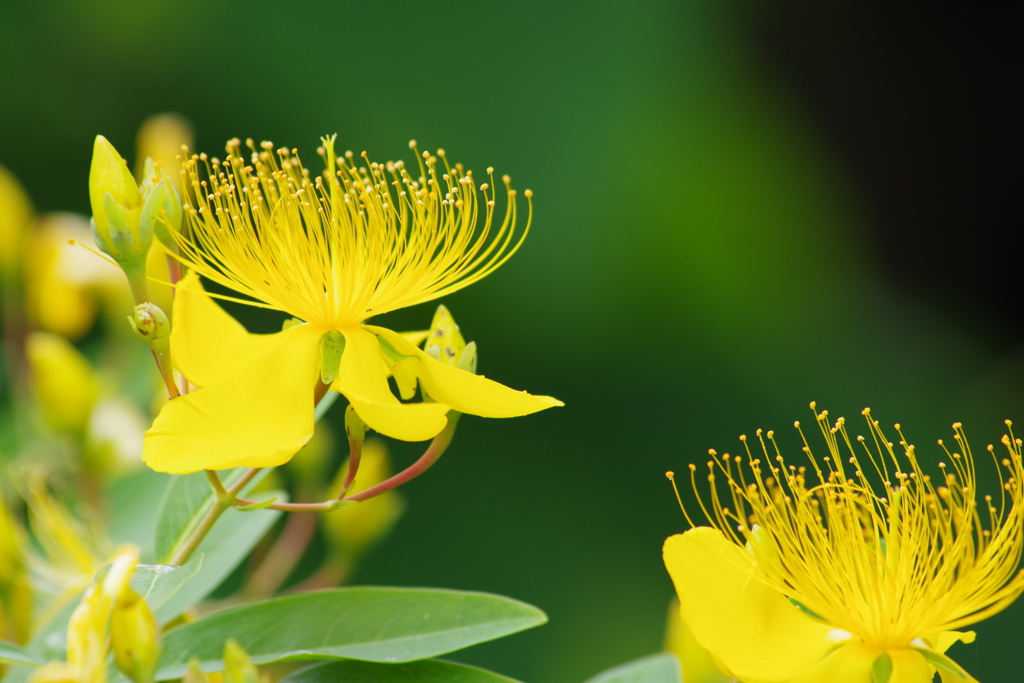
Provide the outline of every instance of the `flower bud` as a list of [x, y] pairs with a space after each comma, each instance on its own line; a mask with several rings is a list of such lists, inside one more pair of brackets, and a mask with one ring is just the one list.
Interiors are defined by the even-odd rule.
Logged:
[[232, 638], [225, 643], [224, 656], [225, 670], [223, 675], [225, 683], [261, 683], [256, 667], [251, 663], [247, 654], [238, 642]]
[[145, 275], [146, 257], [152, 242], [153, 233], [151, 217], [145, 225], [140, 223], [144, 199], [126, 164], [113, 146], [103, 136], [96, 136], [89, 182], [91, 203], [93, 214], [92, 228], [97, 247], [116, 261], [126, 273], [138, 304], [146, 300]]
[[137, 336], [145, 342], [156, 354], [165, 354], [169, 352], [170, 342], [170, 324], [166, 315], [159, 307], [152, 303], [147, 302], [136, 305], [134, 311], [134, 317], [128, 317], [129, 323]]
[[177, 245], [171, 233], [180, 233], [183, 216], [182, 203], [178, 191], [159, 163], [155, 163], [148, 157], [145, 161], [140, 191], [145, 199], [140, 217], [140, 226], [151, 226], [154, 235], [170, 250], [177, 251]]
[[84, 430], [99, 394], [99, 383], [90, 365], [78, 350], [64, 338], [45, 332], [33, 332], [26, 339], [26, 354], [30, 369], [30, 384], [41, 407], [44, 417], [51, 428], [62, 433], [79, 434]]
[[110, 621], [110, 640], [115, 662], [118, 668], [136, 683], [151, 683], [159, 660], [160, 648], [158, 628], [154, 617], [144, 599], [137, 594], [129, 585], [125, 584], [119, 594], [112, 609]]
[[456, 365], [465, 348], [466, 344], [458, 326], [448, 310], [444, 305], [439, 305], [435, 313], [425, 344], [427, 353], [439, 360], [449, 365]]
[[181, 683], [209, 683], [209, 680], [201, 670], [199, 660], [194, 657], [190, 659], [186, 673]]
[[28, 232], [32, 218], [32, 207], [27, 195], [15, 177], [4, 167], [0, 165], [0, 284], [5, 286], [16, 277], [21, 261], [23, 240]]

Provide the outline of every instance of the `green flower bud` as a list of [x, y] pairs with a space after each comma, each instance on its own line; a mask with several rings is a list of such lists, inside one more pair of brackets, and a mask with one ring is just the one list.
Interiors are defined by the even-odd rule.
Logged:
[[159, 307], [152, 303], [147, 302], [135, 306], [134, 317], [128, 317], [129, 323], [137, 336], [145, 342], [158, 355], [169, 353], [170, 339], [170, 324], [166, 315]]
[[93, 225], [98, 247], [117, 261], [142, 257], [147, 253], [152, 239], [152, 233], [140, 233], [139, 219], [144, 203], [144, 199], [135, 180], [124, 161], [113, 146], [102, 136], [96, 136], [89, 180], [90, 197], [93, 213]]
[[437, 359], [449, 365], [456, 365], [466, 346], [465, 341], [458, 326], [448, 310], [444, 305], [439, 305], [434, 315], [428, 336], [425, 342], [426, 352]]
[[153, 233], [168, 249], [175, 251], [177, 246], [172, 233], [180, 233], [183, 217], [183, 209], [179, 193], [169, 177], [163, 171], [161, 165], [148, 157], [145, 162], [140, 190], [144, 198], [144, 203], [140, 218], [140, 226], [150, 226]]

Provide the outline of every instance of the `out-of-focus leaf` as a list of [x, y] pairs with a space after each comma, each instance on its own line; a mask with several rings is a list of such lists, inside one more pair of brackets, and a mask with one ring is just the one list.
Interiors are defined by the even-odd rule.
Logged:
[[43, 663], [33, 656], [30, 653], [14, 644], [0, 640], [0, 663], [21, 664], [32, 666], [39, 666]]
[[116, 543], [131, 543], [140, 548], [141, 556], [144, 562], [155, 561], [154, 550], [154, 540], [160, 508], [153, 502], [161, 499], [171, 482], [172, 475], [156, 472], [144, 467], [112, 483], [108, 491], [108, 498], [112, 515], [108, 524], [108, 536]]
[[351, 660], [330, 662], [314, 665], [293, 673], [280, 681], [280, 683], [409, 683], [413, 681], [417, 683], [516, 683], [513, 679], [470, 666], [437, 660], [424, 660], [402, 664], [386, 664]]
[[505, 597], [480, 593], [422, 589], [360, 587], [336, 589], [282, 597], [221, 612], [169, 631], [164, 638], [164, 653], [158, 674], [159, 681], [183, 676], [189, 657], [197, 657], [205, 671], [221, 671], [224, 640], [229, 636], [237, 640], [255, 664], [286, 660], [341, 658], [380, 662], [400, 663], [433, 657], [540, 625], [548, 619], [541, 610]]
[[[248, 512], [229, 509], [220, 518], [195, 552], [193, 558], [202, 555], [202, 567], [195, 576], [180, 586], [155, 613], [158, 623], [166, 623], [203, 599], [219, 585], [249, 553], [273, 525], [281, 513], [275, 510], [263, 510]], [[287, 493], [274, 490], [267, 495], [286, 502]]]
[[[191, 534], [199, 525], [214, 503], [215, 498], [213, 490], [205, 473], [200, 472], [186, 475], [172, 476], [170, 482], [165, 491], [159, 508], [155, 533], [154, 549], [157, 563], [168, 563], [185, 543]], [[238, 468], [221, 477], [225, 487], [229, 487], [234, 483], [246, 472], [246, 468]], [[251, 488], [261, 476], [267, 473], [270, 469], [264, 469], [247, 486]]]
[[656, 654], [615, 667], [589, 679], [585, 683], [681, 683], [682, 679], [678, 660], [673, 654]]

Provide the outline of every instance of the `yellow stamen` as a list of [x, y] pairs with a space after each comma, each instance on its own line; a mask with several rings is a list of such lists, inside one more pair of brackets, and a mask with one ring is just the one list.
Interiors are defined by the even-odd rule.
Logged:
[[532, 218], [532, 193], [527, 190], [528, 214], [525, 229], [516, 237], [516, 192], [504, 176], [508, 206], [501, 222], [496, 221], [493, 179], [477, 187], [475, 177], [460, 164], [450, 166], [443, 150], [417, 155], [418, 177], [413, 177], [402, 162], [374, 163], [363, 153], [359, 162], [350, 151], [340, 156], [334, 153], [334, 136], [319, 149], [328, 168], [314, 179], [300, 162], [297, 151], [246, 141], [251, 153], [249, 164], [243, 159], [240, 140], [230, 140], [225, 161], [196, 154], [184, 163], [183, 177], [195, 198], [194, 206], [185, 206], [192, 234], [176, 235], [183, 263], [205, 277], [251, 298], [254, 305], [281, 310], [318, 326], [334, 329], [354, 326], [372, 316], [441, 297], [476, 282], [503, 264], [522, 245]]
[[[843, 418], [830, 425], [826, 411], [814, 415], [830, 453], [818, 461], [797, 423], [811, 469], [786, 464], [771, 432], [757, 432], [761, 453], [755, 458], [743, 436], [746, 458], [710, 453], [710, 505], [706, 505], [692, 476], [699, 503], [709, 521], [736, 543], [750, 548], [764, 581], [828, 623], [878, 648], [907, 647], [914, 640], [973, 624], [1005, 608], [1024, 591], [1024, 572], [1017, 571], [1024, 547], [1024, 472], [1021, 441], [1011, 432], [1001, 440], [1009, 456], [998, 461], [991, 446], [987, 447], [1000, 473], [1000, 502], [984, 496], [985, 513], [979, 513], [974, 459], [960, 423], [953, 424], [956, 450], [951, 451], [939, 440], [947, 459], [937, 463], [939, 478], [925, 473], [914, 446], [905, 439], [898, 423], [899, 452], [865, 408], [869, 438], [850, 439]], [[725, 475], [729, 492], [728, 506], [722, 502], [715, 484], [715, 471]], [[744, 459], [752, 480], [747, 482], [740, 466]]]

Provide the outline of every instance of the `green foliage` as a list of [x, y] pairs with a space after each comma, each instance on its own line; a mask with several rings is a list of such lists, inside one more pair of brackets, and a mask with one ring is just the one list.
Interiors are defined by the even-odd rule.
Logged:
[[283, 679], [278, 683], [408, 683], [412, 681], [419, 683], [516, 683], [512, 679], [480, 669], [460, 664], [436, 660], [424, 660], [401, 664], [388, 664], [350, 660], [330, 662], [314, 665], [296, 672]]
[[6, 663], [13, 664], [22, 664], [32, 666], [38, 666], [43, 664], [28, 652], [14, 644], [0, 640], [0, 664]]
[[203, 555], [198, 554], [183, 566], [156, 565], [137, 565], [131, 580], [131, 588], [145, 599], [150, 609], [155, 612], [172, 598], [185, 583], [197, 575], [202, 567]]
[[585, 683], [682, 683], [682, 678], [678, 660], [673, 654], [655, 654], [608, 670], [590, 679]]
[[198, 658], [206, 672], [223, 669], [222, 650], [226, 634], [234, 638], [249, 654], [254, 663], [308, 659], [341, 658], [398, 663], [434, 657], [546, 623], [547, 617], [540, 610], [512, 599], [480, 593], [419, 589], [387, 588], [345, 588], [282, 597], [221, 612], [167, 632], [158, 679], [165, 680], [183, 676], [190, 656]]

